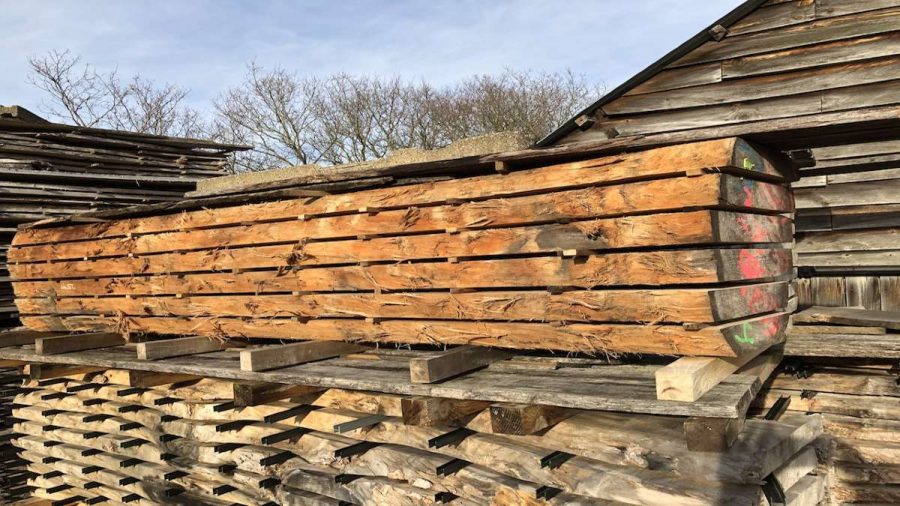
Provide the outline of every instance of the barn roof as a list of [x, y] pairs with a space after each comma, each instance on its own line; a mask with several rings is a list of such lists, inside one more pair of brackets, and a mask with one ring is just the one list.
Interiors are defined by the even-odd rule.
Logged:
[[584, 115], [591, 115], [602, 106], [620, 97], [629, 91], [653, 77], [669, 65], [710, 40], [714, 40], [714, 28], [718, 26], [729, 27], [764, 4], [768, 0], [747, 0], [721, 18], [717, 20], [682, 44], [671, 51], [658, 60], [635, 75], [583, 110], [537, 143], [538, 148], [552, 145], [577, 128], [576, 119]]

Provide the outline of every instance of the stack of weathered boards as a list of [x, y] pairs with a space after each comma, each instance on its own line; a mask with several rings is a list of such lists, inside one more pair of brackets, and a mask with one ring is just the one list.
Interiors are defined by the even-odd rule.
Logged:
[[[791, 262], [792, 199], [786, 187], [790, 171], [780, 159], [737, 139], [725, 139], [577, 161], [552, 160], [539, 167], [497, 158], [497, 173], [339, 192], [300, 188], [267, 194], [275, 199], [240, 205], [241, 195], [181, 202], [176, 211], [151, 207], [91, 215], [93, 223], [49, 222], [20, 230], [9, 253], [17, 305], [28, 328], [44, 332], [89, 331], [95, 334], [23, 339], [19, 333], [0, 343], [0, 358], [38, 364], [31, 377], [48, 380], [55, 364], [63, 371], [117, 369], [342, 389], [347, 401], [298, 400], [242, 409], [230, 396], [193, 397], [193, 390], [141, 384], [107, 388], [60, 381], [40, 387], [72, 389], [23, 395], [17, 415], [39, 489], [63, 494], [110, 486], [122, 455], [127, 469], [147, 461], [142, 480], [166, 482], [156, 485], [125, 479], [125, 499], [231, 493], [228, 503], [256, 500], [272, 486], [271, 501], [302, 504], [305, 493], [327, 505], [342, 501], [412, 504], [456, 498], [461, 503], [520, 503], [524, 500], [595, 504], [757, 504], [779, 482], [796, 504], [819, 501], [822, 483], [803, 449], [817, 433], [816, 418], [742, 423], [750, 401], [779, 358], [776, 353], [761, 354], [784, 340]], [[320, 352], [335, 341], [408, 345], [421, 354], [436, 346], [466, 345], [434, 356], [431, 380], [417, 381], [411, 358], [348, 359], [345, 351]], [[647, 362], [641, 365], [582, 365], [538, 377], [535, 363], [498, 374], [513, 352], [520, 361], [550, 351]], [[408, 422], [402, 404], [426, 398], [450, 412], [434, 429]], [[504, 412], [542, 420], [538, 428], [503, 431]], [[87, 467], [99, 477], [84, 477], [71, 464], [74, 451], [107, 459]], [[199, 337], [141, 343], [128, 346], [120, 335], [142, 340], [166, 335]], [[267, 340], [306, 340], [294, 345], [263, 344]], [[681, 357], [668, 364], [647, 354]], [[239, 357], [225, 348], [250, 345]], [[495, 433], [521, 436], [497, 442]], [[445, 379], [486, 365], [486, 370]], [[739, 471], [752, 460], [754, 472]]]
[[50, 123], [17, 106], [0, 107], [0, 328], [17, 326], [13, 296], [6, 269], [6, 253], [17, 225], [44, 219], [71, 215], [96, 210], [122, 207], [148, 203], [177, 201], [194, 188], [199, 179], [225, 175], [229, 153], [238, 148], [206, 141], [175, 138], [81, 127]]
[[20, 386], [25, 378], [21, 375], [21, 370], [4, 361], [0, 361], [0, 504], [8, 504], [14, 501], [28, 496], [30, 491], [25, 481], [32, 476], [25, 468], [25, 462], [17, 457], [18, 449], [14, 445], [15, 433], [13, 429], [12, 408], [14, 396], [21, 392]]
[[798, 292], [801, 305], [860, 307], [871, 310], [900, 311], [900, 141], [882, 141], [834, 147], [814, 149], [815, 166], [803, 171], [803, 177], [794, 184], [797, 203], [797, 265], [802, 269]]
[[817, 443], [829, 476], [828, 495], [832, 504], [900, 504], [900, 390], [897, 361], [900, 356], [900, 313], [846, 308], [813, 307], [796, 314], [785, 347], [786, 360], [762, 391], [754, 405], [766, 412], [782, 398], [787, 410], [822, 414], [826, 434]]
[[[761, 481], [775, 479], [787, 490], [786, 504], [816, 504], [821, 499], [823, 478], [807, 474], [817, 466], [810, 444], [822, 431], [819, 416], [790, 415], [779, 421], [750, 420], [732, 448], [724, 453], [691, 452], [685, 447], [680, 420], [670, 417], [582, 411], [553, 421], [522, 418], [528, 407], [502, 404], [488, 409], [486, 403], [418, 398], [344, 390], [289, 387], [263, 392], [258, 384], [119, 371], [107, 371], [32, 382], [33, 391], [17, 397], [16, 429], [21, 435], [16, 442], [35, 477], [29, 481], [37, 496], [57, 500], [79, 498], [92, 505], [98, 502], [141, 504], [317, 504], [404, 505], [441, 504], [649, 504], [699, 505], [704, 504], [765, 505]], [[162, 383], [154, 387], [133, 386]]]

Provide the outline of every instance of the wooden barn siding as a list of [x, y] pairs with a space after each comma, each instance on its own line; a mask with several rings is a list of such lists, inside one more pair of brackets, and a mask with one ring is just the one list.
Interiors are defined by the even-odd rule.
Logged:
[[796, 224], [796, 265], [802, 269], [797, 291], [800, 305], [859, 306], [869, 309], [900, 311], [900, 141], [886, 141], [817, 149], [813, 150], [817, 161], [816, 166], [802, 171], [802, 179], [793, 185], [798, 210]]
[[[603, 106], [593, 127], [569, 134], [559, 144], [593, 141], [619, 136], [698, 131], [698, 137], [714, 136], [722, 127], [900, 104], [900, 0], [794, 0], [772, 3], [759, 9], [731, 27], [727, 36], [719, 42], [710, 41], [678, 60], [657, 75], [623, 96]], [[765, 132], [766, 124], [756, 124], [753, 129]]]
[[[707, 138], [730, 134], [773, 133], [791, 129], [810, 118], [823, 118], [823, 124], [833, 124], [832, 133], [835, 144], [860, 143], [814, 149], [817, 165], [805, 171], [797, 185], [797, 265], [802, 267], [797, 287], [800, 305], [861, 306], [871, 309], [900, 310], [900, 141], [867, 142], [866, 132], [840, 131], [839, 125], [853, 122], [852, 115], [879, 108], [890, 117], [900, 116], [900, 0], [772, 0], [731, 27], [723, 40], [707, 42], [621, 97], [601, 107], [591, 128], [571, 133], [557, 144], [568, 144], [634, 135], [672, 135], [688, 138]], [[833, 138], [812, 140], [808, 131], [782, 143], [794, 147], [821, 146]]]

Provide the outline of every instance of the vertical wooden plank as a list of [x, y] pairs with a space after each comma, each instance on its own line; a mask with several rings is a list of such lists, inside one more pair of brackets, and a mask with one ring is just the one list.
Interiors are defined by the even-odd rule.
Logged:
[[845, 278], [846, 290], [846, 302], [848, 307], [861, 307], [871, 310], [881, 310], [881, 301], [880, 292], [878, 284], [878, 277], [872, 276], [854, 276]]
[[797, 284], [797, 290], [800, 307], [816, 306], [839, 307], [846, 307], [846, 283], [844, 277], [815, 277], [813, 278], [799, 278]]
[[881, 300], [881, 310], [888, 311], [900, 311], [900, 276], [882, 276], [879, 280], [879, 288]]

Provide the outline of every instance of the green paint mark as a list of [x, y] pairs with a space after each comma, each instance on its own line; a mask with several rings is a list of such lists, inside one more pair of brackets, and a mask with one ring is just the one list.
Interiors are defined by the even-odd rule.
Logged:
[[755, 344], [755, 337], [747, 335], [748, 330], [750, 327], [749, 323], [743, 323], [742, 326], [742, 331], [741, 335], [735, 336], [735, 340], [740, 343], [745, 344]]
[[751, 160], [751, 159], [747, 157], [743, 158], [743, 168], [747, 170], [755, 170], [756, 166]]

